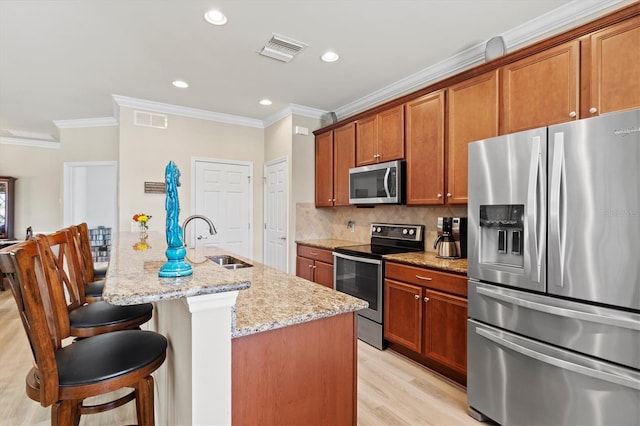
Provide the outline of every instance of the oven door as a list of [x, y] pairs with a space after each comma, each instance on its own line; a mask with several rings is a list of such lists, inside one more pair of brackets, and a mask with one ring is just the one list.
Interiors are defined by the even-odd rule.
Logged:
[[334, 252], [334, 282], [335, 290], [348, 294], [366, 301], [369, 303], [369, 307], [357, 313], [378, 323], [382, 323], [382, 260], [348, 255]]

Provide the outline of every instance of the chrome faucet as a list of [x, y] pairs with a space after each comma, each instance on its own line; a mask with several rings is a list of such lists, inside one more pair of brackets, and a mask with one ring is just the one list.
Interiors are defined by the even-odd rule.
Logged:
[[203, 215], [199, 215], [195, 214], [197, 215], [192, 215], [186, 218], [183, 223], [182, 227], [183, 235], [183, 242], [185, 247], [187, 245], [184, 240], [186, 237], [186, 230], [187, 226], [192, 220], [196, 219], [200, 219], [204, 221], [208, 224], [209, 228], [210, 235], [216, 235], [217, 231], [212, 221], [207, 217]]

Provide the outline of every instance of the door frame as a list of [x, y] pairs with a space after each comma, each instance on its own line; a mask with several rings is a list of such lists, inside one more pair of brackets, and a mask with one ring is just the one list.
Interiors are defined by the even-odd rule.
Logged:
[[253, 189], [254, 185], [254, 165], [252, 161], [234, 160], [224, 159], [209, 157], [191, 157], [191, 175], [190, 214], [195, 214], [196, 196], [196, 162], [217, 163], [241, 166], [248, 166], [249, 170], [249, 225], [249, 232], [248, 251], [250, 259], [254, 259], [253, 240], [254, 240], [253, 235], [255, 231], [254, 222], [254, 211], [253, 207], [254, 193]]
[[267, 205], [268, 198], [266, 193], [267, 177], [267, 167], [281, 163], [285, 163], [287, 172], [286, 199], [286, 205], [284, 210], [286, 215], [285, 220], [287, 237], [286, 246], [286, 268], [285, 272], [289, 274], [290, 268], [290, 242], [290, 215], [289, 209], [290, 187], [291, 185], [290, 178], [288, 156], [282, 157], [265, 162], [263, 166], [263, 260], [266, 261], [267, 245], [267, 231], [266, 227], [268, 210]]
[[115, 173], [116, 179], [115, 184], [116, 198], [113, 209], [115, 223], [113, 224], [115, 233], [119, 228], [119, 202], [118, 161], [86, 161], [82, 162], [63, 162], [63, 226], [75, 225], [72, 222], [72, 207], [74, 203], [72, 187], [74, 171], [79, 168], [96, 167], [109, 167], [115, 169]]

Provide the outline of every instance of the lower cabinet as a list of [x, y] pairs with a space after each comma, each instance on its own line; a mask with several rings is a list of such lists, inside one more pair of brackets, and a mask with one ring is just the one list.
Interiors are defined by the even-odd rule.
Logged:
[[413, 353], [413, 358], [420, 362], [459, 382], [465, 382], [467, 360], [466, 339], [467, 306], [466, 291], [466, 277], [417, 267], [387, 262], [386, 266], [384, 292], [385, 299], [384, 338]]
[[329, 288], [333, 288], [333, 258], [332, 251], [298, 244], [297, 248], [296, 267], [296, 276], [318, 283]]

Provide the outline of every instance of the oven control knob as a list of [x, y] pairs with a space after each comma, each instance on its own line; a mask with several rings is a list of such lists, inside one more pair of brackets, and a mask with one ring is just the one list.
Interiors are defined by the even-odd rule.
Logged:
[[408, 231], [406, 228], [404, 229], [403, 229], [402, 233], [403, 235], [407, 235]]
[[414, 235], [415, 231], [412, 229], [409, 230], [409, 235], [412, 235], [410, 236]]
[[376, 232], [380, 233], [381, 231], [381, 227], [377, 227], [376, 230]]

